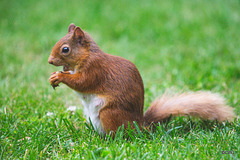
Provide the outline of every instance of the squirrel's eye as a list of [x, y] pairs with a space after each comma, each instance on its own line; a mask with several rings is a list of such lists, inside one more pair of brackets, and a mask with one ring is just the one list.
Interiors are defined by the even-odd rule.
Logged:
[[64, 47], [62, 50], [63, 53], [68, 53], [69, 52], [69, 48], [68, 47]]

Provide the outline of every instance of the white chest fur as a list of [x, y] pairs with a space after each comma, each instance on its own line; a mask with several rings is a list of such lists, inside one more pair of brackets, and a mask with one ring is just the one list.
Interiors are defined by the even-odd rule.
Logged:
[[97, 95], [93, 94], [83, 94], [79, 92], [76, 92], [79, 97], [81, 100], [82, 104], [84, 107], [84, 113], [86, 116], [87, 121], [89, 122], [89, 118], [90, 119], [93, 125], [95, 130], [100, 133], [104, 133], [105, 135], [105, 132], [101, 124], [101, 122], [99, 116], [99, 112], [100, 108], [104, 105], [104, 99], [98, 97]]

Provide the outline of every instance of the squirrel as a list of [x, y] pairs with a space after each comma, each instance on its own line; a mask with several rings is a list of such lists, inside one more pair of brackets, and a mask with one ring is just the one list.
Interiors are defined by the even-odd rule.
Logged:
[[84, 107], [84, 113], [86, 116], [88, 122], [90, 119], [96, 131], [102, 134], [107, 134], [111, 132], [115, 133], [119, 126], [129, 127], [129, 126], [134, 128], [134, 120], [140, 126], [149, 126], [166, 120], [172, 116], [182, 116], [186, 115], [191, 116], [196, 116], [206, 120], [228, 121], [232, 121], [234, 116], [234, 109], [226, 105], [224, 98], [217, 94], [206, 91], [189, 92], [185, 93], [171, 95], [165, 94], [161, 97], [156, 99], [143, 115], [144, 97], [144, 88], [142, 79], [138, 70], [134, 64], [128, 60], [120, 57], [108, 54], [102, 51], [96, 43], [87, 32], [83, 31], [80, 27], [70, 24], [68, 28], [68, 33], [56, 43], [52, 50], [48, 60], [49, 64], [56, 66], [63, 66], [63, 72], [53, 72], [48, 80], [54, 89], [61, 83], [63, 83], [75, 91], [79, 96]]

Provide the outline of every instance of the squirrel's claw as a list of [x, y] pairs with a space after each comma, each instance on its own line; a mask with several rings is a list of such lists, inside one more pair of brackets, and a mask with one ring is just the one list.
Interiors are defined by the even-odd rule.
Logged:
[[59, 86], [60, 85], [52, 85], [52, 86], [55, 91], [55, 88]]
[[57, 72], [53, 72], [50, 77], [49, 80], [50, 83], [54, 90], [55, 90], [56, 87], [58, 87], [60, 82], [61, 82], [59, 78], [59, 77], [61, 73]]

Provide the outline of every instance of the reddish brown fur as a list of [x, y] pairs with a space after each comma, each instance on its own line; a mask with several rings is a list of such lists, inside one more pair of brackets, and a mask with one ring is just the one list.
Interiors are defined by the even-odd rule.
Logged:
[[[70, 24], [67, 35], [57, 42], [53, 49], [49, 58], [49, 63], [58, 66], [64, 66], [65, 69], [63, 73], [53, 73], [49, 80], [52, 86], [56, 86], [61, 82], [73, 89], [79, 92], [84, 93], [96, 94], [100, 97], [104, 97], [106, 101], [105, 105], [100, 109], [99, 114], [102, 126], [107, 132], [112, 131], [116, 131], [118, 127], [124, 124], [125, 128], [129, 122], [131, 126], [134, 120], [142, 127], [145, 118], [145, 123], [149, 124], [152, 122], [158, 122], [172, 114], [170, 113], [164, 113], [171, 110], [171, 105], [161, 113], [161, 104], [156, 100], [154, 104], [149, 109], [144, 119], [143, 115], [144, 95], [144, 89], [142, 79], [135, 65], [131, 62], [123, 58], [107, 54], [103, 52], [86, 32], [84, 32], [73, 24]], [[61, 51], [64, 45], [69, 47], [70, 51], [66, 54]], [[75, 70], [76, 74], [69, 74], [69, 70]], [[176, 111], [180, 114], [180, 110]], [[167, 115], [161, 117], [160, 115]], [[184, 103], [188, 103], [188, 100]], [[173, 110], [172, 113], [176, 113]], [[185, 115], [183, 112], [181, 115]], [[190, 107], [194, 107], [194, 105]]]
[[[141, 125], [143, 122], [143, 115], [144, 93], [143, 83], [140, 75], [135, 65], [129, 61], [120, 57], [107, 54], [100, 50], [94, 41], [85, 33], [83, 34], [87, 36], [80, 37], [81, 41], [79, 44], [75, 36], [76, 28], [73, 33], [70, 25], [70, 32], [55, 45], [49, 58], [49, 63], [56, 65], [63, 65], [72, 70], [76, 69], [76, 74], [69, 74], [68, 72], [60, 73], [54, 73], [50, 78], [51, 85], [57, 85], [61, 82], [67, 85], [78, 92], [96, 94], [106, 99], [106, 104], [100, 109], [100, 118], [103, 128], [107, 131], [111, 130], [115, 131], [117, 127], [123, 124], [126, 126], [128, 122], [136, 121]], [[67, 42], [71, 48], [72, 53], [66, 56], [60, 53], [62, 45]]]

